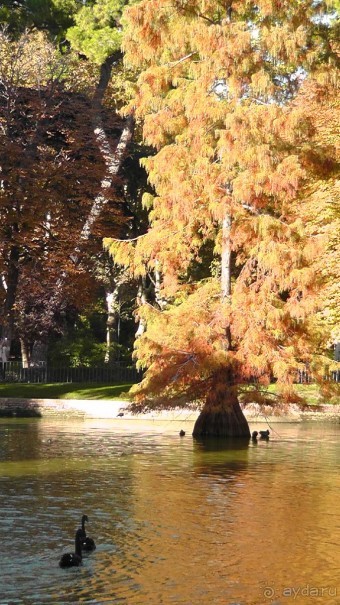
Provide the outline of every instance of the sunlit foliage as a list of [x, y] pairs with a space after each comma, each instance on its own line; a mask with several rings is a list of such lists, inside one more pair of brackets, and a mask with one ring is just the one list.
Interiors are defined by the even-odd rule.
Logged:
[[[147, 306], [139, 311], [148, 327], [135, 346], [139, 364], [147, 368], [146, 376], [136, 397], [145, 405], [149, 398], [166, 394], [168, 400], [184, 393], [186, 398], [204, 397], [220, 385], [223, 369], [225, 384], [241, 385], [250, 381], [260, 384], [275, 378], [289, 399], [298, 364], [311, 363], [318, 341], [311, 319], [320, 305], [320, 292], [325, 281], [325, 271], [317, 265], [325, 243], [309, 226], [311, 200], [325, 185], [330, 205], [335, 201], [331, 181], [335, 154], [322, 143], [324, 175], [317, 177], [319, 160], [314, 153], [320, 127], [312, 110], [306, 112], [304, 96], [316, 86], [320, 101], [326, 107], [335, 90], [337, 77], [334, 7], [325, 3], [264, 0], [228, 3], [193, 0], [143, 0], [125, 12], [126, 29], [123, 44], [127, 65], [140, 72], [135, 92], [128, 109], [142, 122], [145, 141], [157, 150], [157, 154], [143, 161], [157, 195], [145, 198], [151, 225], [147, 234], [135, 242], [111, 243], [111, 252], [137, 275], [148, 269], [161, 269], [163, 277], [163, 296], [169, 302], [165, 310], [155, 310]], [[199, 260], [201, 248], [209, 240], [214, 243], [216, 257], [221, 259], [220, 284], [215, 277], [192, 284], [188, 277], [193, 260]], [[332, 250], [331, 237], [326, 245]], [[327, 229], [335, 229], [330, 220]]]

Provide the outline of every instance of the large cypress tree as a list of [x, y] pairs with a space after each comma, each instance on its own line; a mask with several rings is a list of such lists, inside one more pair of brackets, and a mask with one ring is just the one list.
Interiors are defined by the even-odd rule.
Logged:
[[[249, 436], [249, 428], [240, 408], [239, 396], [245, 384], [267, 384], [273, 377], [279, 382], [282, 395], [289, 399], [298, 364], [310, 361], [314, 347], [309, 318], [317, 306], [320, 285], [313, 264], [318, 248], [305, 227], [310, 197], [308, 186], [315, 175], [315, 160], [310, 152], [313, 125], [299, 100], [304, 89], [313, 81], [325, 100], [336, 79], [334, 13], [325, 2], [260, 0], [254, 1], [144, 0], [127, 10], [124, 46], [127, 63], [141, 73], [130, 106], [142, 122], [145, 142], [157, 149], [157, 155], [144, 161], [157, 194], [152, 201], [150, 232], [135, 243], [113, 244], [113, 251], [139, 271], [146, 266], [162, 271], [163, 298], [169, 303], [158, 309], [146, 304], [138, 311], [147, 328], [136, 344], [136, 354], [140, 364], [148, 369], [136, 396], [138, 409], [160, 405], [167, 406], [199, 402], [202, 408], [194, 430], [195, 435]], [[208, 241], [213, 242], [219, 265], [212, 264], [211, 277], [194, 283], [190, 278], [190, 267]]]

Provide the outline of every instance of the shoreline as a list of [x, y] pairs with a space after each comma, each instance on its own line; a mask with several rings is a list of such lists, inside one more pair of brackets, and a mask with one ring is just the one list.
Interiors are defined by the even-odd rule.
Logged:
[[[60, 399], [38, 399], [0, 398], [0, 417], [7, 417], [24, 416], [24, 412], [32, 412], [31, 416], [51, 418], [106, 419], [111, 419], [137, 420], [194, 422], [199, 414], [198, 410], [183, 409], [165, 410], [132, 415], [127, 408], [130, 402], [118, 399], [108, 400], [82, 400]], [[302, 409], [293, 403], [282, 410], [274, 410], [268, 406], [260, 406], [256, 404], [249, 404], [243, 408], [243, 412], [249, 423], [300, 423], [306, 421], [316, 421], [340, 423], [340, 405], [325, 404], [318, 406], [306, 406]], [[19, 409], [23, 413], [18, 413]]]

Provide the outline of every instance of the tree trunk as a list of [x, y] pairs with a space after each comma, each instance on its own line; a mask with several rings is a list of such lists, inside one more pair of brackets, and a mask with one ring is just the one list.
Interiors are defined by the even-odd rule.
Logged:
[[250, 438], [250, 431], [248, 423], [242, 411], [237, 397], [235, 388], [230, 379], [230, 370], [222, 370], [214, 376], [210, 390], [207, 395], [205, 404], [195, 423], [193, 431], [193, 436], [197, 438], [207, 437], [238, 438]]
[[[146, 282], [145, 277], [141, 277], [140, 280], [138, 287], [137, 298], [137, 309], [144, 304], [146, 304], [147, 300], [146, 289]], [[139, 321], [137, 330], [135, 334], [135, 339], [136, 339], [142, 335], [145, 331], [146, 326], [144, 320], [140, 317], [138, 317], [138, 311], [137, 312], [136, 317], [137, 315]]]
[[231, 245], [230, 238], [231, 222], [231, 217], [228, 213], [224, 218], [222, 224], [222, 242], [221, 265], [221, 295], [222, 299], [226, 299], [227, 297], [231, 295]]
[[[82, 249], [88, 241], [92, 233], [93, 227], [109, 200], [107, 194], [112, 186], [114, 177], [118, 174], [124, 160], [128, 147], [133, 135], [134, 123], [134, 119], [131, 115], [126, 118], [125, 124], [115, 149], [112, 149], [108, 136], [106, 134], [101, 115], [103, 98], [109, 82], [113, 65], [121, 55], [120, 50], [116, 53], [107, 59], [101, 67], [100, 79], [92, 100], [92, 120], [94, 133], [97, 144], [105, 164], [105, 173], [100, 184], [100, 191], [95, 197], [87, 218], [79, 235], [75, 242], [75, 246], [71, 258], [75, 266], [79, 263]], [[62, 299], [63, 293], [63, 288], [68, 276], [67, 271], [64, 270], [56, 284], [55, 294], [53, 300], [53, 308], [56, 308]]]
[[[231, 294], [231, 243], [230, 236], [232, 220], [230, 214], [227, 214], [224, 218], [222, 224], [222, 243], [221, 266], [221, 297], [223, 301], [230, 300]], [[226, 342], [226, 349], [230, 351], [232, 343], [231, 330], [230, 325], [228, 325], [225, 332]]]
[[237, 400], [226, 409], [213, 409], [205, 406], [201, 412], [195, 423], [193, 431], [193, 437], [198, 438], [206, 437], [239, 438], [250, 438], [250, 431], [248, 423], [241, 409]]
[[[250, 438], [250, 431], [248, 423], [241, 409], [237, 396], [237, 390], [233, 376], [233, 368], [230, 366], [216, 372], [212, 377], [209, 391], [208, 391], [205, 404], [194, 426], [193, 433], [194, 437]], [[221, 297], [224, 301], [231, 297], [231, 244], [230, 240], [231, 222], [231, 217], [228, 213], [224, 219], [222, 225], [221, 283]], [[225, 346], [226, 350], [231, 350], [232, 346], [232, 338], [229, 324], [226, 329], [225, 338]]]
[[31, 365], [30, 364], [31, 353], [29, 345], [22, 337], [20, 340], [21, 351], [22, 363], [23, 368], [27, 368]]
[[118, 289], [110, 291], [106, 289], [106, 295], [105, 295], [107, 310], [106, 333], [106, 344], [105, 363], [108, 363], [110, 361], [111, 349], [112, 344], [117, 341], [117, 321], [118, 315], [117, 311]]
[[161, 310], [164, 310], [167, 305], [167, 301], [161, 294], [161, 281], [162, 279], [158, 261], [156, 261], [155, 266], [155, 301], [158, 305]]
[[19, 248], [15, 245], [13, 245], [10, 250], [8, 262], [8, 271], [6, 276], [2, 276], [2, 284], [5, 291], [5, 297], [3, 309], [2, 328], [2, 332], [1, 337], [6, 338], [7, 344], [10, 350], [14, 331], [14, 316], [13, 309], [15, 301], [19, 277]]

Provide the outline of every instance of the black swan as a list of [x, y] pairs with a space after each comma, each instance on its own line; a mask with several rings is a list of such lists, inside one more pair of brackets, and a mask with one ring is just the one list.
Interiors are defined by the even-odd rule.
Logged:
[[269, 437], [270, 431], [268, 430], [264, 431], [259, 431], [260, 437], [260, 439], [269, 439]]
[[81, 529], [78, 529], [75, 535], [75, 553], [66, 553], [62, 555], [58, 565], [62, 568], [72, 567], [81, 565], [82, 561], [82, 542], [83, 538]]
[[253, 441], [256, 441], [258, 436], [258, 431], [253, 431], [252, 435], [251, 437]]
[[182, 436], [180, 437], [185, 436], [185, 431], [184, 430], [180, 430], [179, 435]]
[[88, 522], [88, 516], [83, 514], [82, 519], [81, 526], [82, 526], [80, 530], [82, 537], [82, 550], [88, 552], [92, 551], [96, 549], [96, 546], [94, 540], [86, 535], [85, 524], [85, 522]]

